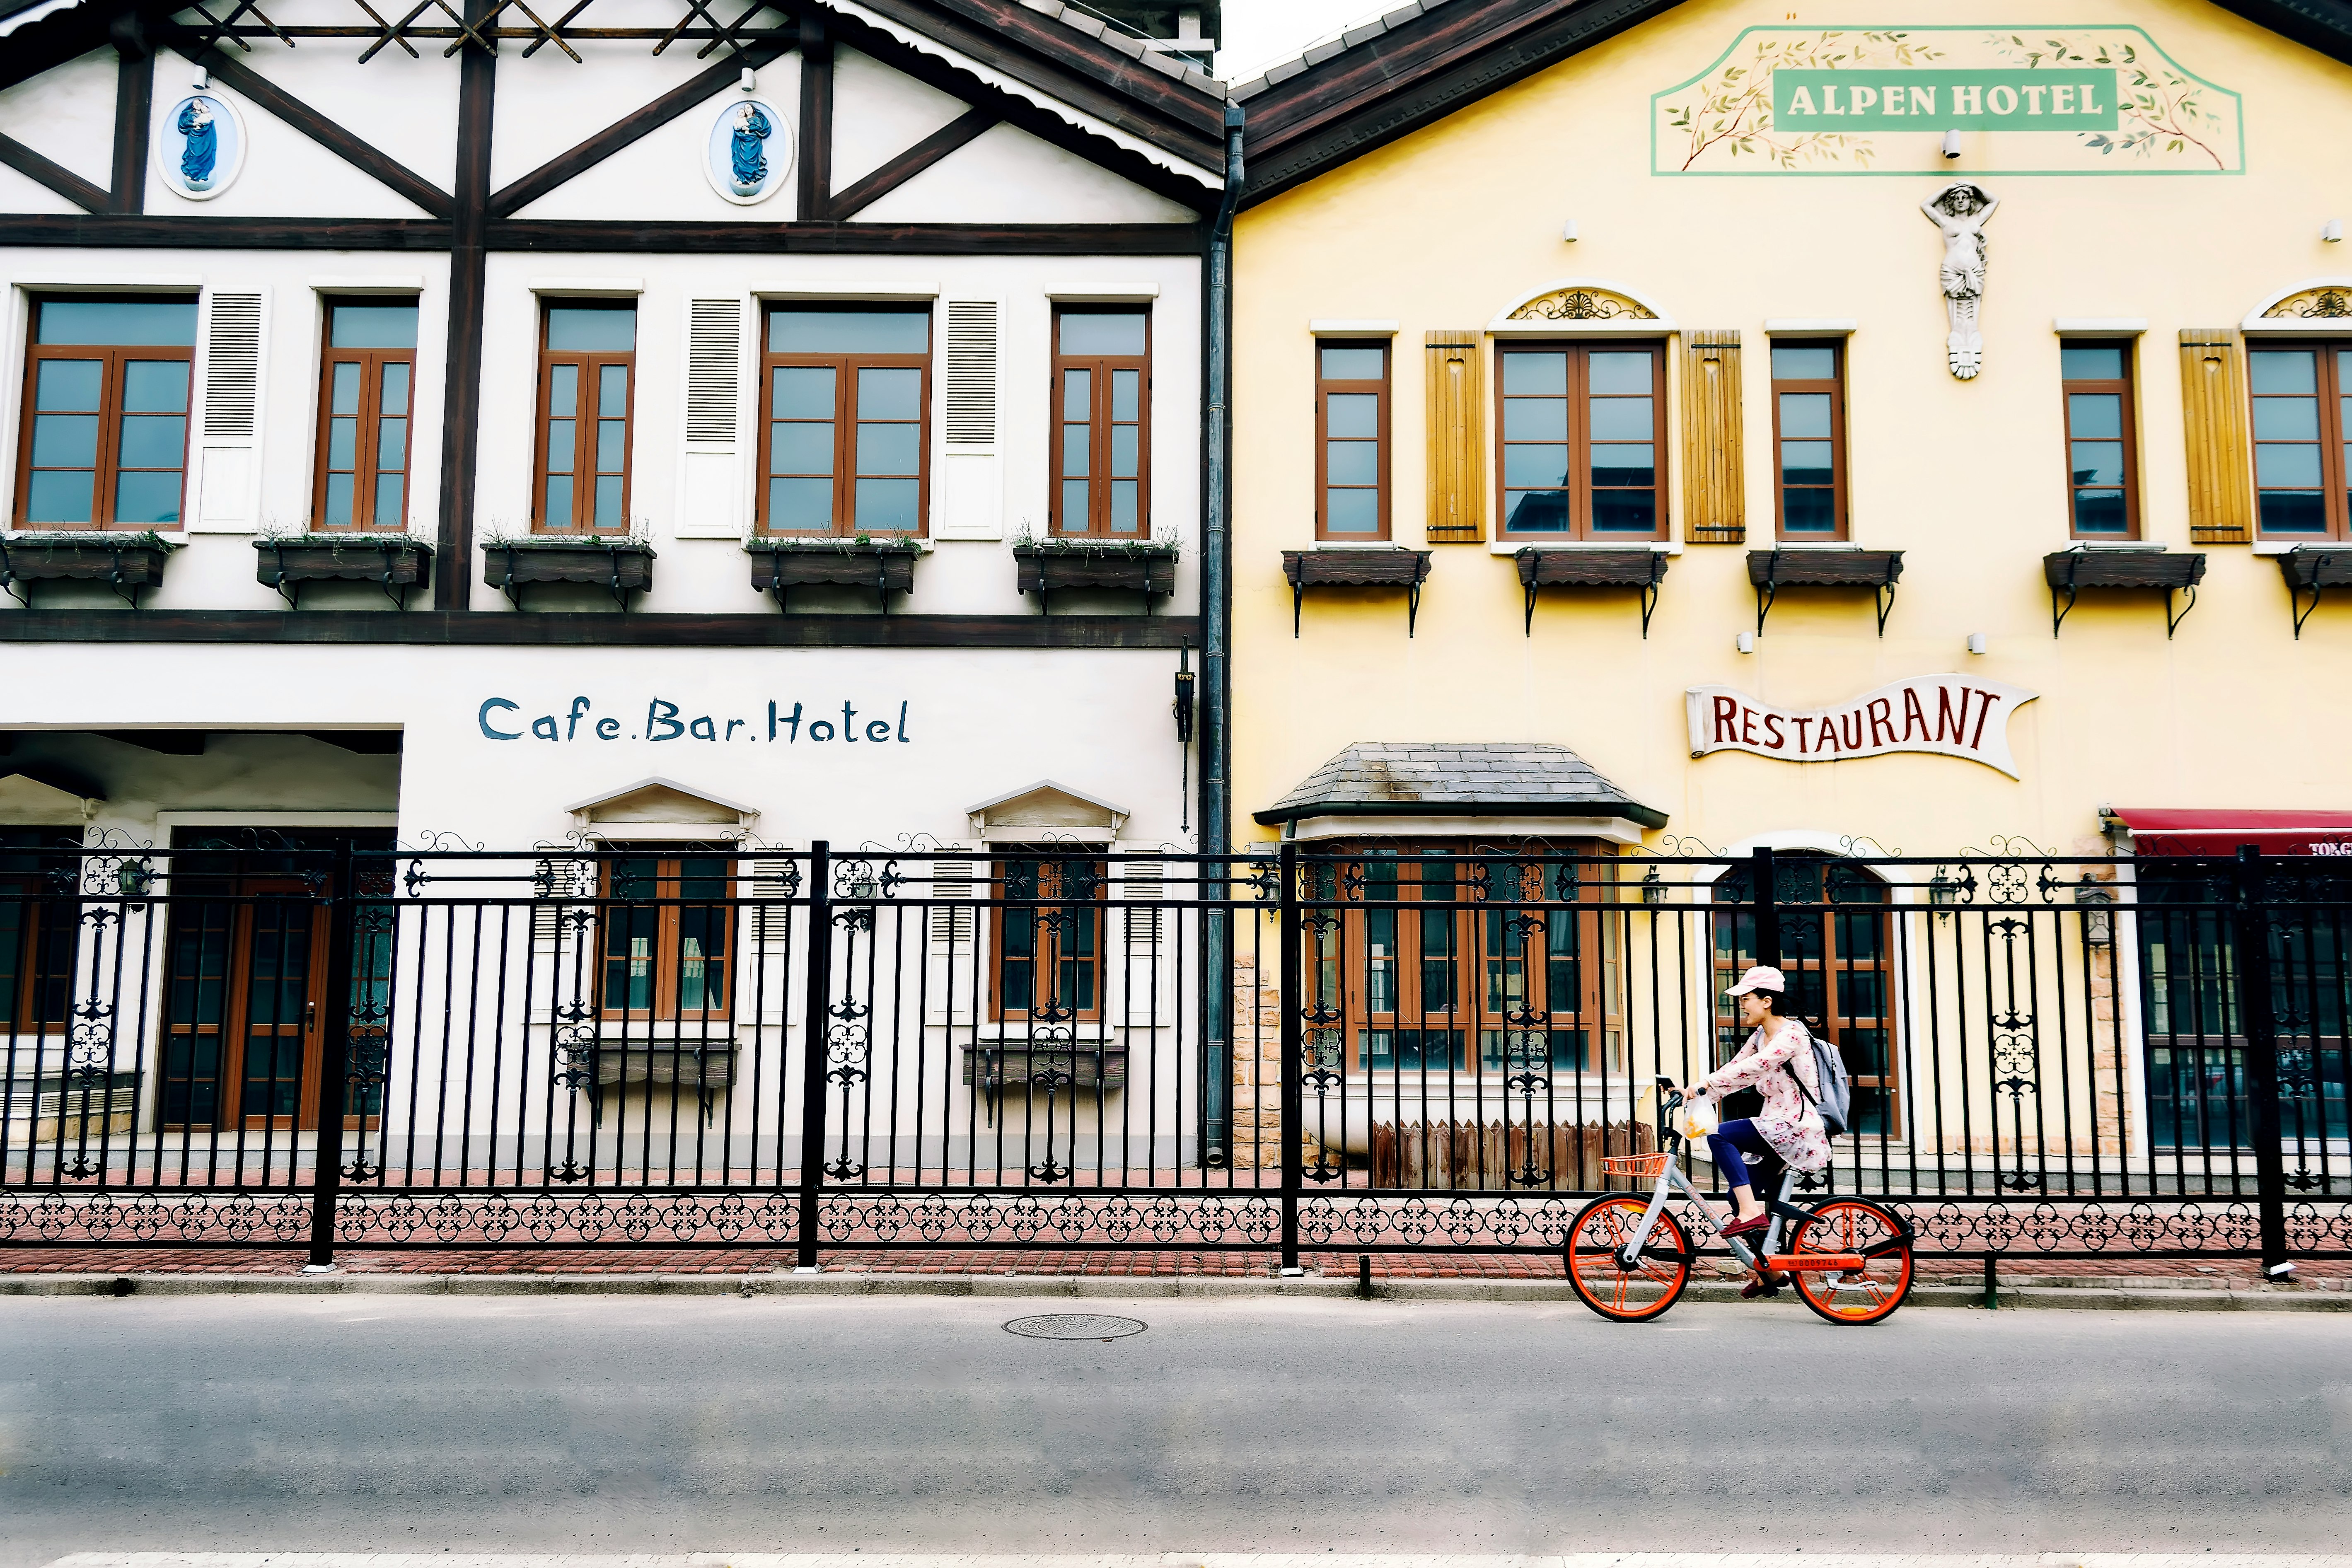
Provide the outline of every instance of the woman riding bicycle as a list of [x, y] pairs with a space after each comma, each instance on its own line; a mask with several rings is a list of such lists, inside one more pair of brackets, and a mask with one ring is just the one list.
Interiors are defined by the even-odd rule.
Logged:
[[1707, 1139], [1714, 1163], [1729, 1185], [1736, 1213], [1722, 1230], [1727, 1236], [1754, 1234], [1766, 1228], [1770, 1215], [1757, 1194], [1748, 1161], [1774, 1155], [1798, 1172], [1820, 1170], [1830, 1162], [1830, 1144], [1817, 1107], [1821, 1085], [1806, 1026], [1786, 1012], [1785, 978], [1776, 967], [1749, 967], [1727, 994], [1738, 1001], [1741, 1020], [1754, 1031], [1733, 1060], [1683, 1090], [1688, 1100], [1752, 1087], [1761, 1091], [1764, 1106], [1756, 1117], [1723, 1122]]

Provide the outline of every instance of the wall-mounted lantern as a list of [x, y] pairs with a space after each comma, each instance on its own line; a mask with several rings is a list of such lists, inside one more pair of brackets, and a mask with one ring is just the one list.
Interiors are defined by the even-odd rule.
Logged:
[[1951, 917], [1951, 907], [1958, 902], [1962, 885], [1948, 875], [1942, 867], [1938, 867], [1927, 885], [1930, 905], [1936, 907], [1939, 921], [1948, 925]]
[[2114, 940], [2113, 917], [2114, 892], [2084, 871], [2074, 889], [2074, 900], [2081, 915], [2084, 942], [2086, 946], [2095, 948], [2111, 946]]
[[1182, 644], [1180, 655], [1180, 668], [1174, 677], [1173, 710], [1179, 744], [1190, 744], [1193, 738], [1196, 677], [1189, 666], [1189, 641]]

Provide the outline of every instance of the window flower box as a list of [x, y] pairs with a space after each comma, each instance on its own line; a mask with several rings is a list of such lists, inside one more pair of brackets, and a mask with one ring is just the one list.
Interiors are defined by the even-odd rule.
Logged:
[[1173, 595], [1178, 548], [1172, 541], [1089, 541], [1052, 539], [1020, 542], [1014, 546], [1018, 592], [1038, 595], [1042, 613], [1050, 613], [1050, 595], [1067, 590], [1115, 590], [1141, 594], [1147, 616], [1153, 600]]
[[756, 537], [744, 546], [751, 558], [751, 586], [774, 597], [780, 610], [788, 611], [787, 591], [794, 587], [841, 586], [874, 589], [883, 615], [888, 614], [890, 595], [911, 593], [917, 562], [926, 552], [925, 545], [908, 537], [876, 540]]
[[141, 594], [161, 583], [170, 553], [182, 547], [152, 532], [22, 532], [0, 536], [0, 587], [30, 608], [30, 584], [40, 582], [90, 581], [106, 583], [135, 610], [141, 606]]
[[519, 611], [522, 607], [520, 588], [534, 584], [581, 584], [607, 589], [624, 613], [630, 608], [630, 595], [651, 589], [655, 552], [648, 542], [637, 538], [551, 535], [494, 542], [485, 547], [485, 583], [504, 592]]
[[1525, 635], [1531, 636], [1532, 617], [1540, 590], [1545, 587], [1630, 588], [1640, 593], [1643, 636], [1646, 638], [1660, 584], [1671, 563], [1666, 552], [1640, 546], [1620, 549], [1547, 549], [1530, 545], [1517, 551], [1514, 557], [1524, 593]]
[[[2124, 549], [2074, 549], [2052, 552], [2044, 557], [2045, 580], [2052, 593], [2053, 639], [2083, 590], [2155, 590], [2165, 594], [2168, 639], [2192, 606], [2208, 562], [2203, 552], [2172, 553], [2156, 546]], [[2172, 594], [2184, 589], [2189, 597], [2176, 615], [2172, 609]]]
[[2298, 640], [2305, 621], [2316, 608], [2326, 589], [2352, 586], [2352, 548], [2305, 545], [2299, 545], [2275, 557], [2290, 593], [2294, 635]]
[[1414, 632], [1422, 587], [1430, 573], [1433, 552], [1396, 547], [1388, 549], [1322, 549], [1282, 552], [1285, 574], [1294, 594], [1294, 638], [1299, 635], [1301, 610], [1306, 591], [1311, 587], [1401, 587], [1407, 595], [1409, 639]]
[[1865, 550], [1856, 547], [1811, 547], [1793, 549], [1752, 550], [1748, 554], [1748, 575], [1755, 591], [1758, 610], [1757, 631], [1759, 636], [1779, 593], [1789, 587], [1867, 589], [1873, 592], [1876, 610], [1878, 637], [1883, 637], [1904, 564], [1904, 552]]
[[433, 548], [422, 541], [397, 534], [313, 534], [256, 539], [257, 580], [278, 592], [297, 610], [303, 584], [320, 582], [361, 582], [379, 584], [398, 608], [405, 609], [409, 591], [428, 582]]

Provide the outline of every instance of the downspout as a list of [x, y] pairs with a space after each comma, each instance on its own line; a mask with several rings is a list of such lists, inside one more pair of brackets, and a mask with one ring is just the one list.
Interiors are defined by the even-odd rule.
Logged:
[[[1228, 525], [1231, 513], [1231, 447], [1232, 234], [1244, 177], [1244, 110], [1229, 100], [1224, 108], [1225, 160], [1223, 196], [1208, 243], [1203, 476], [1204, 519], [1201, 586], [1203, 640], [1201, 758], [1201, 851], [1211, 858], [1231, 852], [1229, 777], [1231, 570]], [[1204, 964], [1202, 1164], [1222, 1166], [1231, 1163], [1232, 1017], [1233, 990], [1229, 921], [1212, 904], [1204, 912]], [[1223, 862], [1213, 860], [1203, 866], [1202, 894], [1213, 900], [1227, 891]]]

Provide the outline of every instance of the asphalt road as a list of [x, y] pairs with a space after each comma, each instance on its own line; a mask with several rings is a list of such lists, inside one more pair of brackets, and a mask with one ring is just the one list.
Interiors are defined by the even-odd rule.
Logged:
[[[2352, 1319], [2276, 1315], [1912, 1310], [1869, 1330], [1822, 1325], [1793, 1305], [1685, 1305], [1654, 1327], [1609, 1326], [1573, 1304], [1404, 1304], [1302, 1300], [1034, 1302], [908, 1298], [132, 1299], [0, 1300], [0, 1566], [95, 1549], [424, 1551], [2340, 1551], [2352, 1531]], [[1000, 1325], [1024, 1311], [1128, 1311], [1150, 1328], [1113, 1342], [1016, 1339]]]

